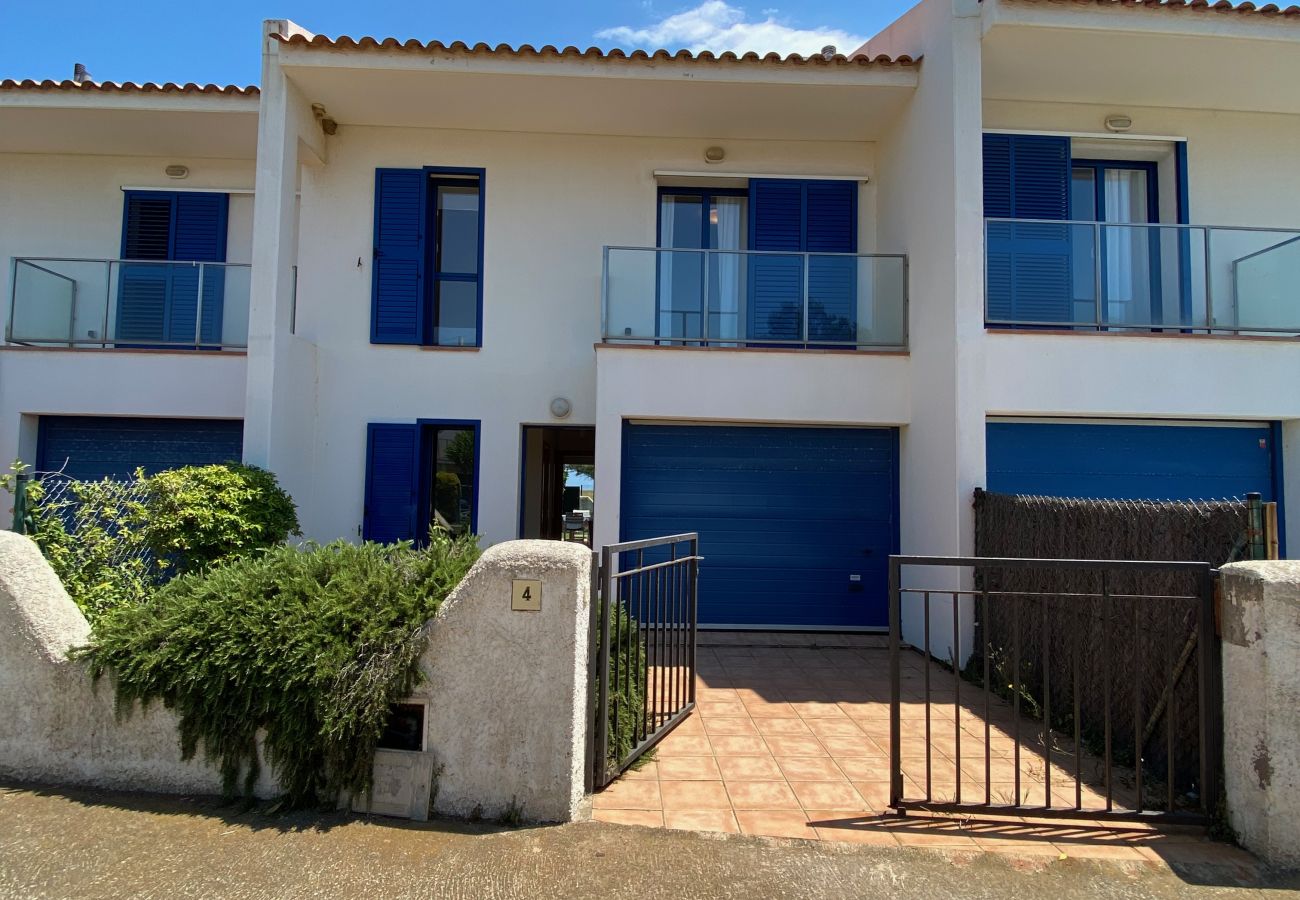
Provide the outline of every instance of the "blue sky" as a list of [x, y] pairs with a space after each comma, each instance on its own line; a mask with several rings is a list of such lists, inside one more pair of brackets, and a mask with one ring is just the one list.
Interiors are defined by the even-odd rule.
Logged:
[[914, 0], [801, 0], [784, 7], [714, 0], [681, 3], [627, 0], [568, 2], [433, 2], [418, 4], [381, 0], [360, 3], [335, 0], [276, 0], [272, 3], [235, 0], [184, 7], [158, 2], [56, 4], [14, 1], [0, 4], [0, 78], [70, 78], [74, 62], [83, 62], [96, 80], [256, 83], [259, 76], [258, 34], [261, 19], [284, 16], [319, 34], [452, 40], [613, 47], [649, 47], [814, 53], [829, 42], [846, 52], [896, 18]]

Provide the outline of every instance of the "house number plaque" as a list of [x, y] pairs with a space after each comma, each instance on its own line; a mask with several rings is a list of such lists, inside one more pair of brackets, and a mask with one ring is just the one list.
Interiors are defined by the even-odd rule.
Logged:
[[541, 611], [541, 580], [515, 579], [512, 584], [511, 610], [516, 611]]

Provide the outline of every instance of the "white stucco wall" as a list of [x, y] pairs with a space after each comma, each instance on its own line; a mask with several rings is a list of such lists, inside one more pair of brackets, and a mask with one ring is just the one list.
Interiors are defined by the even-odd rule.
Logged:
[[[36, 454], [36, 425], [41, 415], [85, 415], [236, 419], [243, 417], [246, 359], [241, 352], [208, 353], [147, 351], [31, 349], [0, 347], [0, 467], [6, 468], [15, 458], [34, 465]], [[9, 527], [8, 518], [0, 520], [0, 526]]]
[[[9, 348], [0, 349], [0, 460], [4, 466], [18, 457], [34, 463], [36, 418], [40, 415], [99, 415], [243, 418], [246, 361], [242, 353], [181, 353]], [[0, 253], [6, 277], [1, 291], [6, 324], [9, 318], [12, 257], [35, 256], [68, 258], [115, 259], [121, 255], [123, 188], [249, 190], [253, 187], [253, 161], [54, 154], [1, 154], [0, 159]], [[90, 263], [66, 266], [68, 275], [84, 280], [77, 321], [79, 337], [88, 329], [102, 330], [104, 268]], [[230, 198], [227, 261], [249, 262], [252, 243], [252, 194], [235, 192]], [[241, 302], [229, 307], [223, 323], [228, 334], [242, 333], [248, 312]], [[167, 178], [162, 169], [173, 162], [188, 165], [191, 175], [182, 181]], [[246, 290], [247, 274], [237, 273], [228, 278], [230, 289]]]
[[[480, 420], [479, 529], [489, 544], [517, 536], [522, 424], [549, 424], [551, 398], [568, 397], [574, 410], [562, 424], [596, 424], [596, 344], [600, 338], [601, 247], [611, 244], [653, 246], [656, 242], [657, 170], [700, 170], [707, 141], [343, 126], [328, 142], [329, 162], [302, 171], [297, 334], [315, 346], [317, 403], [312, 496], [301, 504], [304, 533], [322, 539], [357, 535], [361, 524], [367, 422], [412, 422], [418, 418]], [[485, 167], [483, 346], [478, 350], [443, 350], [369, 344], [374, 169], [421, 166]], [[728, 141], [727, 162], [719, 171], [856, 176], [873, 172], [874, 156], [870, 143]], [[868, 183], [860, 188], [860, 246], [874, 248], [874, 187]], [[303, 459], [271, 456], [271, 466], [282, 472]], [[708, 416], [731, 416], [721, 397]], [[597, 502], [617, 496], [612, 487]]]

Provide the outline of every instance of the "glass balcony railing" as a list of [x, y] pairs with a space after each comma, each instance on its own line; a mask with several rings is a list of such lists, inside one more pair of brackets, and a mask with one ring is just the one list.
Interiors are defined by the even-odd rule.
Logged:
[[986, 324], [991, 327], [1045, 327], [1100, 331], [1165, 330], [1201, 333], [1300, 335], [1300, 231], [1256, 228], [1158, 224], [1122, 224], [1056, 220], [988, 219], [986, 223]]
[[605, 247], [602, 286], [602, 333], [604, 342], [697, 347], [769, 347], [803, 349], [902, 349], [907, 345], [907, 260], [906, 255], [761, 252], [624, 247]]
[[99, 259], [13, 258], [6, 340], [13, 344], [48, 347], [95, 347], [107, 349], [243, 349], [247, 344], [250, 266], [246, 264]]

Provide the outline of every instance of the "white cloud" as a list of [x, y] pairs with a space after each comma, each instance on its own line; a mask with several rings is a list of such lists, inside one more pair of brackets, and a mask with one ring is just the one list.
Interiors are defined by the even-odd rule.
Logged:
[[612, 41], [621, 46], [629, 47], [687, 49], [694, 53], [706, 50], [718, 53], [725, 51], [812, 55], [819, 53], [824, 46], [835, 45], [840, 53], [850, 53], [865, 42], [865, 38], [839, 29], [824, 27], [801, 29], [782, 24], [776, 17], [777, 10], [765, 8], [763, 21], [746, 21], [746, 12], [721, 0], [706, 0], [694, 8], [667, 17], [648, 27], [636, 28], [626, 25], [605, 29], [596, 33], [596, 39]]

